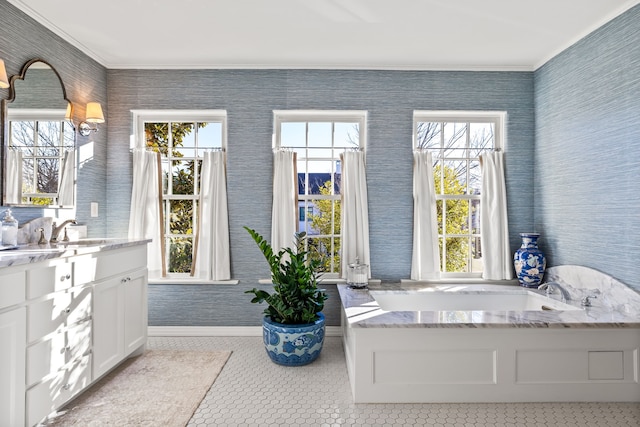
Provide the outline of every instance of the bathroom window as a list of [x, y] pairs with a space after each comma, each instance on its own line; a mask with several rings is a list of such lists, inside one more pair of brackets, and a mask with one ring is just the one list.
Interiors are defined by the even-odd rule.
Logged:
[[204, 152], [211, 150], [224, 150], [226, 146], [226, 113], [222, 111], [209, 113], [187, 112], [166, 112], [140, 117], [144, 130], [146, 148], [161, 153], [162, 198], [164, 226], [165, 260], [168, 278], [187, 278], [191, 273], [195, 240], [199, 224], [198, 216], [200, 199], [200, 174]]
[[415, 111], [414, 116], [414, 148], [431, 151], [432, 156], [435, 187], [440, 257], [440, 267], [443, 277], [480, 277], [482, 273], [482, 238], [480, 230], [480, 197], [482, 180], [479, 156], [486, 150], [502, 149], [503, 145], [504, 112], [465, 112]]
[[297, 199], [299, 215], [298, 230], [307, 232], [306, 247], [312, 253], [319, 253], [325, 261], [325, 278], [337, 278], [341, 270], [340, 248], [341, 244], [341, 232], [340, 228], [341, 208], [340, 194], [341, 174], [340, 154], [349, 149], [364, 149], [366, 112], [357, 111], [275, 111], [274, 116], [274, 144], [275, 148], [293, 149], [297, 157], [298, 194]]

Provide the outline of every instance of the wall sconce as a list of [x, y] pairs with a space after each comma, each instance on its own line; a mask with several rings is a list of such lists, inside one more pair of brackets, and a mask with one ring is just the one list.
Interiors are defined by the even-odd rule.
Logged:
[[9, 88], [9, 83], [8, 79], [4, 62], [1, 58], [0, 61], [0, 88]]
[[[92, 131], [97, 132], [98, 128], [97, 123], [104, 123], [105, 121], [104, 117], [100, 103], [96, 102], [88, 102], [86, 106], [86, 116], [85, 120], [79, 124], [79, 133], [83, 136], [88, 136]], [[90, 123], [95, 125], [91, 127]]]

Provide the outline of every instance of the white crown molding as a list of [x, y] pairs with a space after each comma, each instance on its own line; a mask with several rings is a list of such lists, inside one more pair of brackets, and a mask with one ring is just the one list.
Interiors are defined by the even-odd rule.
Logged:
[[116, 63], [104, 64], [109, 69], [120, 69], [124, 70], [128, 69], [139, 70], [233, 70], [237, 69], [248, 70], [344, 70], [367, 71], [486, 71], [493, 72], [497, 71], [502, 72], [530, 72], [535, 70], [532, 66], [512, 66], [508, 65], [502, 66], [450, 65], [431, 65], [427, 64], [401, 65], [359, 64], [291, 64], [284, 63], [267, 65], [263, 64], [168, 64], [146, 65]]

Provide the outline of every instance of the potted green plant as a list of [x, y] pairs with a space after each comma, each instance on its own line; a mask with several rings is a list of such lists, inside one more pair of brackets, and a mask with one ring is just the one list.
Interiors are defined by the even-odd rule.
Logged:
[[323, 345], [325, 328], [325, 318], [322, 312], [325, 302], [328, 297], [324, 290], [317, 287], [322, 261], [316, 258], [312, 259], [304, 248], [305, 232], [295, 233], [295, 247], [285, 247], [276, 253], [268, 242], [256, 231], [245, 226], [245, 228], [256, 243], [269, 264], [273, 286], [273, 292], [255, 288], [244, 292], [255, 295], [251, 303], [267, 303], [263, 319], [263, 337], [267, 353], [274, 363], [289, 366], [300, 366], [313, 362], [319, 355]]

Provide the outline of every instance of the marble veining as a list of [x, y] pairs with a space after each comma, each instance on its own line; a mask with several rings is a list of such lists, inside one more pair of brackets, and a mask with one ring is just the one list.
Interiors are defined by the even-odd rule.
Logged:
[[575, 300], [581, 301], [585, 296], [595, 296], [596, 298], [591, 300], [592, 305], [596, 307], [603, 307], [638, 318], [640, 317], [640, 294], [632, 288], [610, 276], [599, 271], [586, 267], [575, 265], [564, 265], [549, 268], [546, 272], [546, 281], [559, 283]]
[[73, 242], [41, 245], [33, 244], [19, 245], [17, 249], [9, 250], [0, 252], [0, 268], [35, 263], [51, 259], [62, 258], [71, 256], [112, 250], [137, 245], [146, 244], [151, 241], [148, 239], [91, 239], [89, 240], [81, 240]]
[[[562, 286], [570, 298], [565, 298], [560, 291], [547, 296], [544, 291], [526, 290], [519, 286], [509, 285], [452, 284], [398, 283], [375, 285], [370, 285], [370, 289], [401, 293], [426, 292], [456, 292], [468, 294], [494, 292], [501, 294], [531, 292], [575, 306], [578, 310], [526, 311], [386, 311], [381, 309], [368, 289], [352, 289], [345, 285], [337, 285], [346, 320], [350, 327], [369, 328], [572, 328], [640, 328], [640, 295], [631, 288], [607, 275], [585, 267], [575, 266], [551, 267], [547, 272], [547, 281]], [[582, 297], [595, 295], [590, 308], [581, 306]]]

